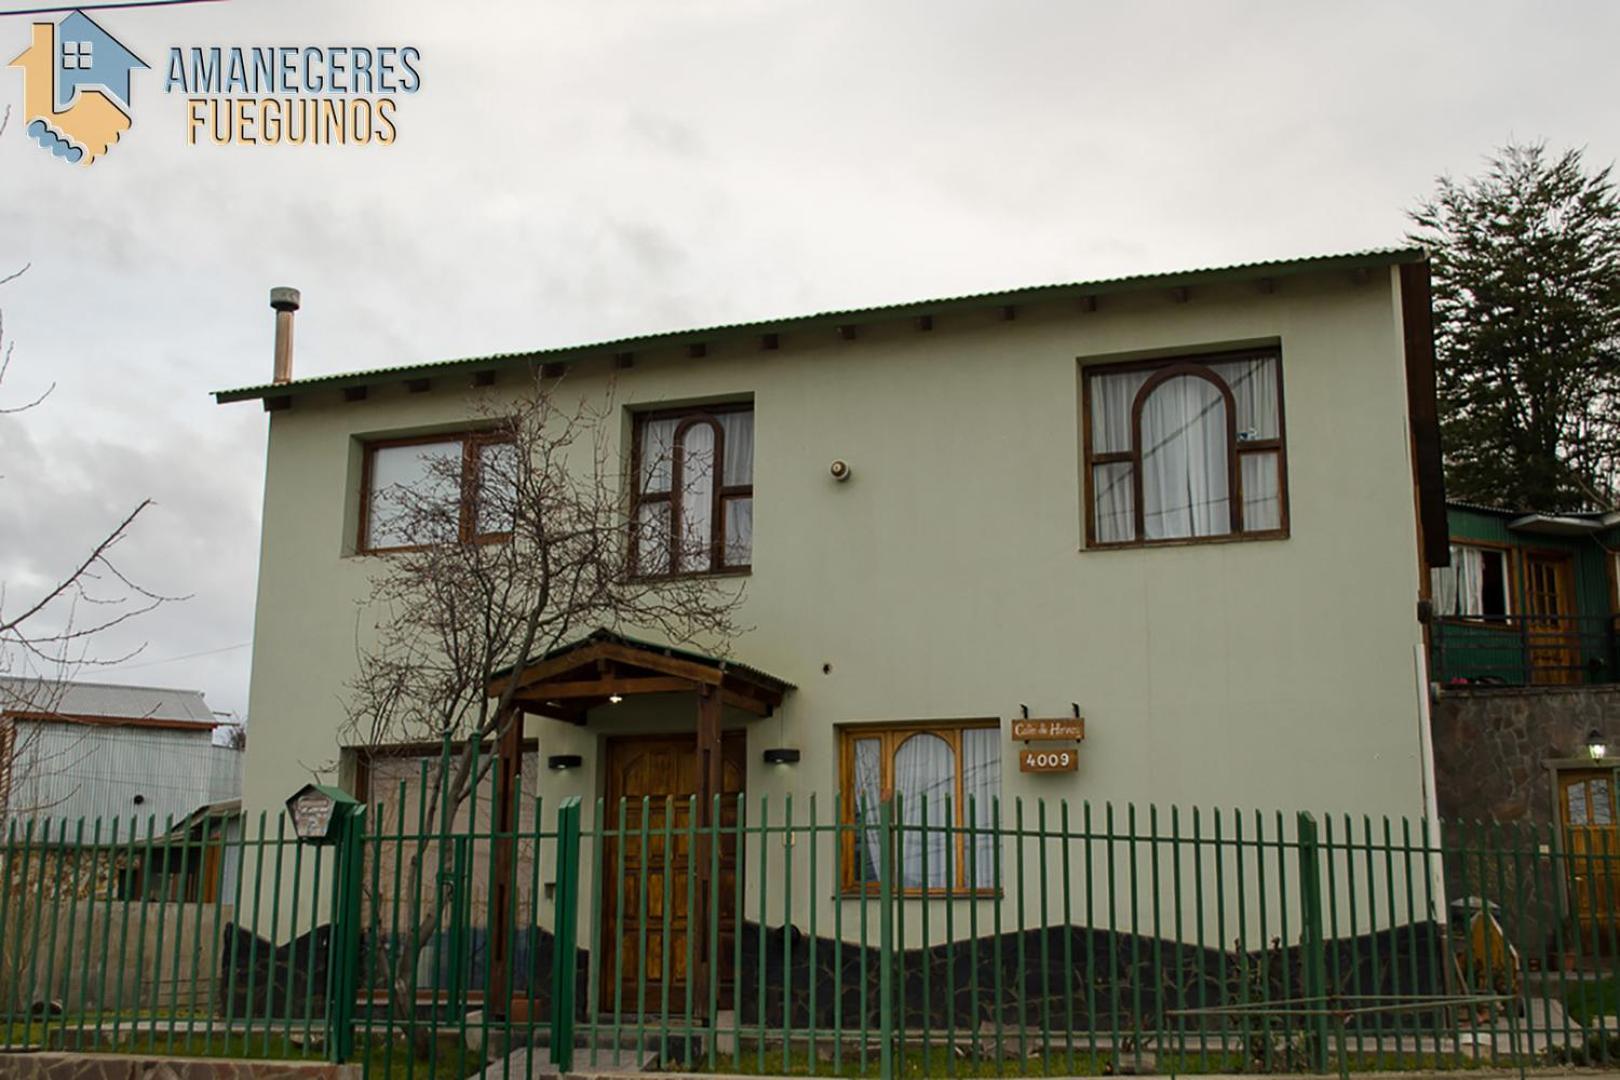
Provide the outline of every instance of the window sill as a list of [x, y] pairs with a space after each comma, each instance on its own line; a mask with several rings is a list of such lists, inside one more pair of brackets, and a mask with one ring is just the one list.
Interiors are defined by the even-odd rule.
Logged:
[[636, 583], [649, 584], [703, 578], [747, 577], [752, 574], [752, 565], [743, 567], [729, 567], [721, 569], [685, 572], [677, 574], [635, 574], [630, 576], [629, 580]]
[[1136, 550], [1147, 548], [1187, 547], [1288, 540], [1291, 536], [1288, 529], [1263, 532], [1221, 535], [1217, 536], [1163, 539], [1105, 543], [1099, 542], [1088, 543], [1078, 549], [1081, 553], [1101, 551]]
[[[355, 549], [350, 555], [359, 557], [417, 553], [430, 550], [441, 545], [427, 544], [391, 547]], [[469, 543], [472, 545], [481, 546], [507, 543], [513, 538], [511, 533], [481, 535], [468, 542], [456, 541], [457, 544]]]
[[[914, 901], [978, 901], [1002, 899], [1006, 893], [1001, 889], [979, 889], [975, 890], [906, 890], [896, 895], [895, 899]], [[834, 893], [833, 898], [834, 902], [850, 902], [880, 899], [880, 893], [875, 890], [864, 891], [844, 889]]]
[[[1454, 629], [1477, 629], [1500, 633], [1518, 635], [1521, 628], [1513, 622], [1514, 616], [1480, 616], [1436, 615], [1434, 621]], [[1555, 628], [1552, 633], [1558, 633]]]

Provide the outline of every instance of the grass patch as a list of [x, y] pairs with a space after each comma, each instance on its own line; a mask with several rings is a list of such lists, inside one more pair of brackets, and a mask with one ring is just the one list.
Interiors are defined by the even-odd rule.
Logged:
[[[1054, 1047], [1051, 1054], [1022, 1057], [960, 1055], [942, 1046], [927, 1050], [909, 1049], [897, 1063], [896, 1074], [910, 1077], [961, 1078], [1079, 1076], [1106, 1076], [1114, 1073], [1108, 1052], [1075, 1048], [1072, 1063], [1067, 1048]], [[819, 1060], [812, 1071], [806, 1053], [798, 1052], [785, 1059], [782, 1050], [768, 1050], [761, 1068], [759, 1054], [720, 1055], [698, 1066], [668, 1065], [669, 1070], [757, 1075], [842, 1077], [848, 1080], [863, 1080], [880, 1075], [876, 1050], [869, 1050], [866, 1065], [863, 1069], [858, 1052], [846, 1054], [838, 1069], [828, 1060]], [[1511, 1066], [1505, 1058], [1493, 1063], [1487, 1054], [1476, 1060], [1470, 1054], [1391, 1052], [1380, 1055], [1370, 1053], [1348, 1054], [1350, 1072], [1468, 1071]], [[1144, 1072], [1157, 1075], [1186, 1075], [1264, 1072], [1237, 1053], [1212, 1050], [1208, 1053], [1143, 1053]], [[1131, 1066], [1136, 1053], [1126, 1050], [1119, 1053], [1122, 1064]], [[1330, 1055], [1328, 1073], [1338, 1072], [1338, 1058]], [[1279, 1063], [1269, 1071], [1276, 1073], [1292, 1072]]]
[[[1037, 1055], [1029, 1058], [959, 1055], [947, 1047], [909, 1048], [896, 1059], [896, 1075], [916, 1077], [978, 1077], [1107, 1075], [1109, 1060], [1106, 1054], [1098, 1054], [1093, 1066], [1090, 1054], [1076, 1051], [1072, 1068], [1066, 1054], [1055, 1051], [1049, 1058]], [[846, 1049], [840, 1067], [836, 1068], [831, 1060], [818, 1060], [813, 1071], [806, 1053], [797, 1052], [785, 1057], [781, 1050], [766, 1050], [763, 1068], [758, 1053], [748, 1052], [738, 1055], [718, 1054], [705, 1064], [691, 1067], [705, 1072], [770, 1075], [845, 1077], [853, 1080], [880, 1075], [880, 1064], [876, 1048], [868, 1048], [866, 1065], [863, 1069], [859, 1048]], [[687, 1066], [673, 1064], [670, 1071], [690, 1071]]]
[[1582, 981], [1569, 985], [1564, 1001], [1566, 1011], [1571, 1018], [1584, 1026], [1597, 1016], [1614, 1015], [1620, 1012], [1620, 980], [1612, 976], [1603, 980], [1591, 982]]
[[[307, 1045], [284, 1034], [272, 1034], [267, 1038], [264, 1032], [175, 1032], [171, 1040], [166, 1028], [121, 1031], [115, 1040], [108, 1029], [105, 1038], [96, 1039], [93, 1024], [86, 1024], [84, 1045], [73, 1047], [77, 1052], [216, 1059], [326, 1062], [324, 1044]], [[407, 1037], [357, 1039], [356, 1062], [365, 1062], [367, 1078], [394, 1080], [458, 1080], [478, 1070], [478, 1061], [457, 1035], [441, 1035], [428, 1061], [416, 1061]], [[39, 1022], [0, 1029], [2, 1047], [58, 1046], [64, 1031], [71, 1037], [77, 1029], [54, 1018], [48, 1026]]]

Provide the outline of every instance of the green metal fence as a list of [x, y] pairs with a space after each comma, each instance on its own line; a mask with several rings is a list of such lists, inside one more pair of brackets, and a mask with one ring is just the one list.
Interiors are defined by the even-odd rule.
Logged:
[[0, 1043], [232, 1057], [313, 1057], [365, 1062], [369, 1075], [443, 1077], [647, 1065], [745, 1073], [952, 1076], [1376, 1069], [1607, 1059], [1616, 1051], [1619, 849], [1585, 834], [1575, 845], [1559, 830], [1353, 817], [1010, 800], [985, 806], [946, 799], [852, 807], [842, 800], [749, 798], [543, 804], [524, 795], [527, 825], [508, 834], [412, 806], [404, 788], [367, 809], [330, 847], [299, 843], [282, 817], [198, 832], [150, 821], [10, 822], [0, 858]]

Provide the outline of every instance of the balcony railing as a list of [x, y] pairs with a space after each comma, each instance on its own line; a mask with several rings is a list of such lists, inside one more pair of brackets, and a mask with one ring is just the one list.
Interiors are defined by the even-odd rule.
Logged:
[[1481, 686], [1583, 685], [1620, 682], [1620, 649], [1617, 645], [1620, 615], [1594, 616], [1507, 615], [1503, 616], [1449, 616], [1436, 618], [1431, 625], [1431, 676], [1443, 684]]

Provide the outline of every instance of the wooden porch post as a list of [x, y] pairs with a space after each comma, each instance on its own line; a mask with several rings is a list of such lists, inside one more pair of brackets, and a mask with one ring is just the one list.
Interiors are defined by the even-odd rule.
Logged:
[[492, 848], [494, 883], [490, 894], [487, 924], [490, 929], [490, 984], [486, 1010], [494, 1016], [506, 1018], [511, 1005], [510, 955], [515, 864], [515, 837], [518, 819], [518, 783], [521, 772], [523, 710], [513, 707], [503, 718], [497, 730], [497, 785], [500, 797], [494, 809], [494, 838]]
[[711, 852], [714, 798], [723, 788], [721, 741], [722, 699], [719, 686], [703, 685], [698, 688], [698, 712], [696, 732], [696, 746], [698, 770], [698, 817], [699, 841], [693, 855], [697, 877], [697, 909], [693, 914], [697, 921], [697, 959], [698, 977], [694, 981], [694, 990], [705, 995], [694, 1004], [694, 1015], [706, 1017], [707, 1004], [716, 974], [708, 963], [710, 911], [712, 904]]

